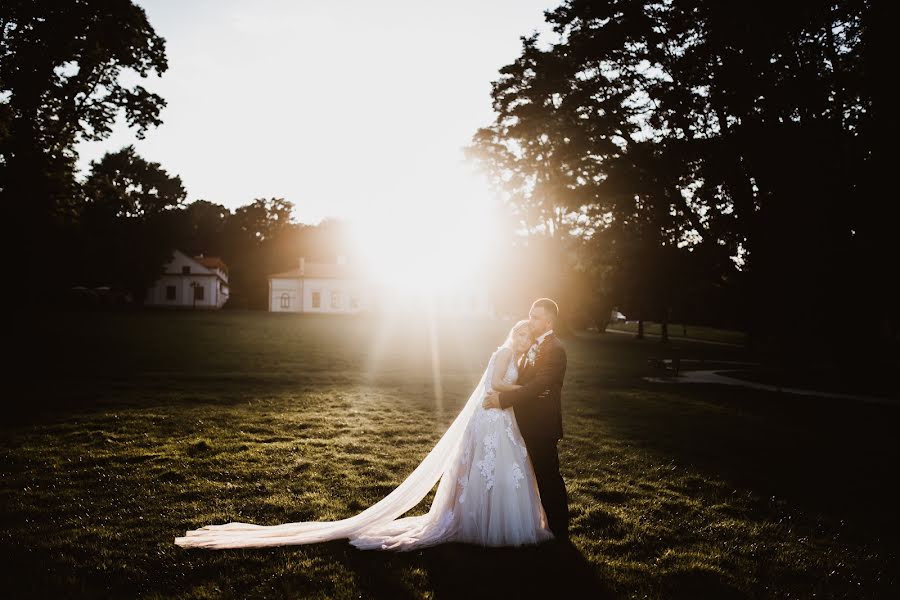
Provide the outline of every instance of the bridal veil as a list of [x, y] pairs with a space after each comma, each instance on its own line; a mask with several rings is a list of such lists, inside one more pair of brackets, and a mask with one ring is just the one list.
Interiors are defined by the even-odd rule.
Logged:
[[[493, 356], [480, 380], [459, 414], [431, 451], [406, 479], [386, 497], [355, 516], [343, 520], [327, 522], [299, 522], [268, 526], [238, 522], [206, 526], [186, 532], [185, 536], [174, 538], [178, 546], [214, 549], [262, 547], [307, 544], [349, 538], [351, 544], [359, 548], [405, 550], [440, 543], [448, 536], [447, 525], [452, 519], [452, 506], [456, 480], [451, 471], [468, 423], [473, 413], [481, 404], [490, 381], [489, 377], [493, 361]], [[439, 480], [441, 481], [429, 512], [425, 515], [402, 518], [398, 518], [421, 502]]]

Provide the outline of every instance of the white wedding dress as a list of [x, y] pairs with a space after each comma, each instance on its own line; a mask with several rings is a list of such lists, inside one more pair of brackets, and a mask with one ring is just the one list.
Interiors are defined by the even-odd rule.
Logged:
[[[347, 538], [356, 548], [406, 551], [447, 542], [464, 542], [488, 546], [513, 546], [538, 543], [552, 538], [541, 502], [533, 470], [512, 409], [484, 409], [481, 402], [490, 390], [494, 365], [501, 346], [492, 356], [481, 380], [458, 416], [432, 450], [407, 479], [383, 499], [357, 515], [340, 521], [326, 522], [301, 522], [270, 526], [234, 522], [226, 524], [205, 526], [174, 539], [179, 546], [219, 549], [305, 544]], [[403, 514], [419, 503], [440, 480], [430, 511], [425, 515], [401, 518]], [[514, 383], [519, 375], [515, 362], [511, 360], [503, 381]]]

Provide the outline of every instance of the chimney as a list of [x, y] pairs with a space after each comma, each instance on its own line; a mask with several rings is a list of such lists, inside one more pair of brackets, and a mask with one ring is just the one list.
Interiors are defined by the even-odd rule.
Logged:
[[300, 256], [299, 261], [299, 274], [300, 276], [304, 276], [305, 272], [305, 257]]

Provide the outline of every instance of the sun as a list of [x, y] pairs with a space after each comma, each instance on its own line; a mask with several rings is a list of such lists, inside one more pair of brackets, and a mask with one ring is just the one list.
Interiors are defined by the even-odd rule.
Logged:
[[497, 203], [483, 179], [470, 174], [433, 190], [425, 197], [402, 197], [365, 211], [350, 220], [352, 240], [356, 246], [356, 255], [362, 257], [362, 266], [370, 279], [384, 289], [409, 296], [429, 295], [457, 287], [472, 284], [472, 276], [479, 272], [492, 250], [492, 243], [499, 234], [496, 216]]

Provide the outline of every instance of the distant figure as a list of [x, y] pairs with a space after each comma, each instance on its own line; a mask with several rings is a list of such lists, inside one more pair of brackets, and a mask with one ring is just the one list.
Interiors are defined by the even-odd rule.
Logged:
[[[492, 354], [481, 380], [446, 433], [407, 479], [380, 501], [353, 517], [335, 522], [302, 522], [271, 526], [235, 522], [202, 527], [174, 540], [179, 546], [215, 549], [293, 545], [347, 538], [357, 548], [406, 551], [447, 542], [465, 542], [487, 546], [520, 546], [568, 536], [568, 510], [566, 489], [558, 467], [557, 441], [562, 437], [561, 390], [566, 368], [566, 352], [552, 330], [559, 311], [555, 301], [544, 298], [534, 301], [527, 319], [514, 324], [503, 344]], [[399, 518], [423, 499], [440, 480], [430, 511], [422, 516]]]

